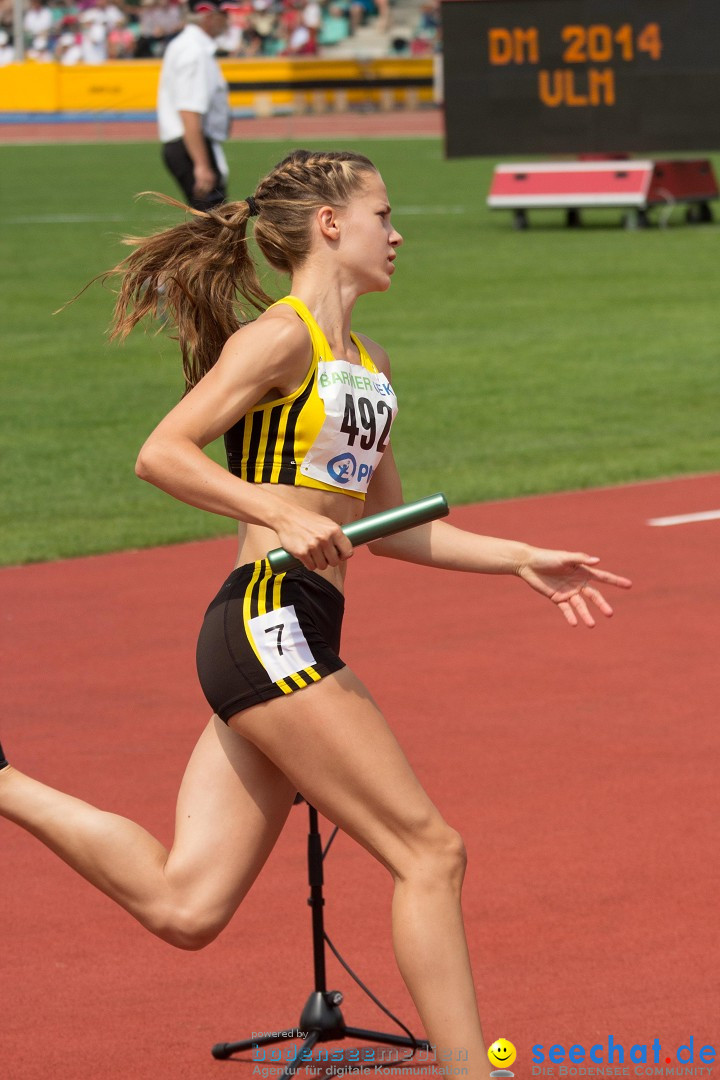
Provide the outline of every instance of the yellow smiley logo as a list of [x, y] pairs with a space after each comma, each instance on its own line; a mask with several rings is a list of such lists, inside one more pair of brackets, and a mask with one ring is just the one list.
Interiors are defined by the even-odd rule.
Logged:
[[488, 1050], [488, 1057], [491, 1064], [496, 1067], [502, 1068], [506, 1068], [512, 1065], [517, 1057], [516, 1050], [513, 1044], [504, 1038], [499, 1038], [492, 1044]]

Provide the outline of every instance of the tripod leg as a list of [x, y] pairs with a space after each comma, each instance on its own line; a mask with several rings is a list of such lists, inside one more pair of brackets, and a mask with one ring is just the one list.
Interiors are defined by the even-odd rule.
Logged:
[[[252, 1049], [256, 1047], [268, 1045], [282, 1041], [286, 1039], [292, 1039], [294, 1036], [290, 1033], [281, 1035], [262, 1036], [233, 1042], [227, 1042], [215, 1044], [212, 1048], [211, 1052], [213, 1057], [219, 1060], [226, 1059], [234, 1054]], [[284, 1029], [289, 1032], [291, 1029]]]
[[302, 1046], [298, 1051], [297, 1057], [295, 1061], [291, 1063], [282, 1075], [280, 1080], [288, 1080], [295, 1075], [300, 1068], [309, 1063], [312, 1051], [319, 1039], [321, 1033], [318, 1031], [313, 1031], [308, 1036]]

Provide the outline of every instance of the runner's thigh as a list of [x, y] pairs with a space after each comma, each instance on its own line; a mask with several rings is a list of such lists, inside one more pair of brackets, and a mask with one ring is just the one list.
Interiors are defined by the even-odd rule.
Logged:
[[230, 915], [250, 887], [275, 843], [290, 810], [296, 790], [283, 773], [256, 745], [226, 727], [217, 717], [213, 717], [200, 738], [188, 764], [177, 801], [175, 842], [167, 864], [167, 872], [176, 885], [192, 888], [193, 896], [202, 895], [208, 904], [219, 904]]
[[348, 667], [284, 698], [266, 702], [231, 717], [230, 726], [255, 744], [292, 782], [308, 802], [374, 854], [392, 871], [402, 867], [408, 855], [417, 855], [428, 840], [447, 833], [447, 827], [415, 775], [400, 746], [370, 694]]

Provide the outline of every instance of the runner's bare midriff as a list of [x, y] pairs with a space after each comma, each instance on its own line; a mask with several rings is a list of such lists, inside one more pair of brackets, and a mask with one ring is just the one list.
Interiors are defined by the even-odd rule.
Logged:
[[[271, 484], [258, 485], [272, 492], [275, 496], [285, 499], [293, 504], [328, 518], [343, 526], [363, 516], [364, 502], [343, 493]], [[239, 545], [236, 566], [243, 565], [265, 557], [270, 550], [281, 546], [278, 536], [271, 528], [238, 522]], [[329, 581], [342, 592], [347, 562], [343, 561], [339, 566], [316, 572]]]

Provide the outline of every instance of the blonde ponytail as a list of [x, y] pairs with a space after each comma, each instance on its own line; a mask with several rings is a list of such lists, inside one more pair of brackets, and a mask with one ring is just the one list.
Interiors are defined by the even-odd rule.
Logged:
[[111, 324], [111, 338], [123, 339], [147, 315], [158, 317], [160, 306], [175, 327], [182, 354], [183, 368], [187, 389], [191, 389], [215, 363], [226, 341], [239, 327], [273, 302], [261, 286], [247, 243], [247, 226], [250, 215], [247, 202], [226, 203], [207, 212], [191, 210], [176, 200], [154, 193], [144, 193], [189, 212], [190, 216], [185, 222], [145, 238], [128, 237], [123, 241], [136, 249], [108, 273], [120, 275], [121, 283]]

